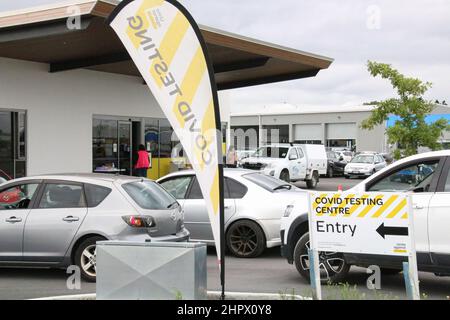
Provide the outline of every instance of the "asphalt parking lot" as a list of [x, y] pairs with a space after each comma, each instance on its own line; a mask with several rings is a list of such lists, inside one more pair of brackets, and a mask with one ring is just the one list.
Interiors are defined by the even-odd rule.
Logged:
[[[280, 294], [289, 293], [304, 295], [309, 295], [309, 284], [299, 276], [294, 266], [290, 265], [280, 257], [279, 248], [275, 248], [266, 251], [261, 257], [254, 259], [239, 259], [229, 256], [226, 261], [227, 283], [227, 290], [237, 292], [263, 292]], [[68, 295], [95, 292], [95, 284], [82, 282], [80, 290], [68, 290], [66, 283], [68, 276], [64, 270], [32, 269], [0, 269], [0, 299], [27, 299], [50, 296]], [[349, 289], [344, 293], [355, 298], [402, 299], [406, 297], [403, 278], [402, 274], [382, 277], [382, 290], [374, 293], [366, 288], [366, 283], [368, 276], [365, 269], [359, 268], [353, 268], [348, 278], [348, 283], [351, 287], [356, 286], [357, 290]], [[421, 290], [427, 299], [447, 299], [450, 294], [450, 277], [437, 277], [431, 274], [419, 273]], [[219, 271], [214, 250], [210, 249], [208, 253], [208, 290], [220, 290]], [[346, 180], [342, 178], [336, 178], [330, 179], [322, 178], [317, 190], [324, 191], [329, 190], [336, 191], [339, 185], [343, 185], [344, 190], [360, 182], [360, 180]], [[335, 299], [340, 297], [342, 291], [325, 285], [324, 290], [324, 298]], [[302, 183], [298, 183], [298, 187], [304, 187]]]

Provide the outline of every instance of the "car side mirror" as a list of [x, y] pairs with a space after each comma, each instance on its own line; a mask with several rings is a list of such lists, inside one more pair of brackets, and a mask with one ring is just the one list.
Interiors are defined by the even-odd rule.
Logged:
[[416, 189], [415, 187], [412, 191], [412, 192], [417, 193], [421, 193], [425, 192], [425, 191], [424, 187], [417, 187]]
[[343, 161], [345, 159], [341, 156], [339, 159], [339, 161]]

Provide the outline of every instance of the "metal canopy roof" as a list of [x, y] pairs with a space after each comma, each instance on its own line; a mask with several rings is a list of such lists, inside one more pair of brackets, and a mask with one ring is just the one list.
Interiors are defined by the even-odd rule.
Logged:
[[[112, 29], [105, 24], [105, 19], [112, 11], [118, 2], [109, 0], [79, 0], [60, 4], [0, 14], [0, 57], [10, 58], [45, 63], [49, 63], [49, 72], [58, 72], [81, 68], [120, 74], [141, 76], [122, 44]], [[328, 58], [259, 41], [203, 26], [200, 26], [208, 47], [213, 62], [218, 88], [223, 90], [315, 76], [322, 69], [327, 69], [333, 60]], [[67, 29], [67, 19], [71, 12], [69, 8], [75, 4], [79, 9], [81, 14], [81, 30], [71, 30]]]

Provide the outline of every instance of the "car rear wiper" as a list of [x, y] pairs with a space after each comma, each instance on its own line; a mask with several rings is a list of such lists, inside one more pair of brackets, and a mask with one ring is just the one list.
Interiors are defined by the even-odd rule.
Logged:
[[292, 189], [292, 185], [288, 184], [285, 184], [281, 185], [273, 189], [275, 191], [283, 189], [287, 189], [290, 190]]

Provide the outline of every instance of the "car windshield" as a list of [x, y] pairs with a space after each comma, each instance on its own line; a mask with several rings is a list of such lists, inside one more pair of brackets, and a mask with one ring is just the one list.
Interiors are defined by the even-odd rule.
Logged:
[[174, 207], [177, 202], [175, 198], [158, 184], [154, 182], [146, 180], [128, 183], [122, 186], [123, 188], [128, 194], [140, 207], [144, 209], [155, 210], [164, 210], [169, 209]]
[[286, 157], [289, 150], [289, 148], [285, 147], [261, 147], [255, 152], [254, 156], [257, 157], [279, 158], [284, 158]]
[[260, 173], [249, 173], [242, 176], [246, 179], [265, 189], [270, 192], [273, 192], [279, 190], [290, 190], [296, 187], [287, 183], [283, 181], [267, 175]]
[[355, 163], [372, 164], [374, 161], [374, 156], [372, 155], [358, 155], [351, 161], [351, 163]]
[[429, 162], [421, 163], [410, 166], [394, 172], [378, 181], [368, 188], [368, 191], [405, 191], [424, 192], [428, 192], [435, 172], [436, 172], [439, 161], [431, 161]]

